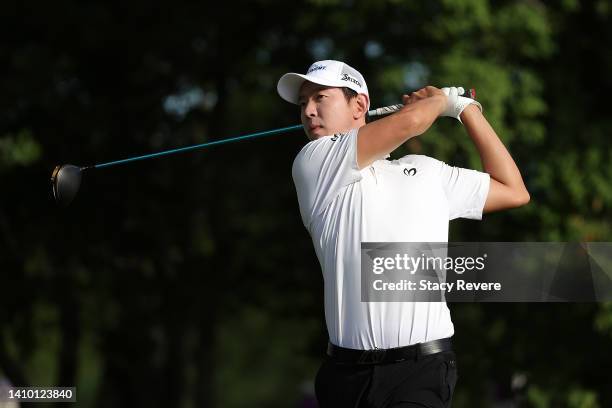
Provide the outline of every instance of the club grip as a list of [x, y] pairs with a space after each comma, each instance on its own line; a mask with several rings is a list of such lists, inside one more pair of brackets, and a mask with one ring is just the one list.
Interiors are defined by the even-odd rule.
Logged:
[[[368, 117], [385, 116], [396, 112], [405, 106], [402, 104], [395, 104], [387, 106], [368, 111]], [[459, 96], [469, 97], [467, 98], [475, 99], [476, 95], [476, 90], [473, 88], [463, 88], [464, 92]]]

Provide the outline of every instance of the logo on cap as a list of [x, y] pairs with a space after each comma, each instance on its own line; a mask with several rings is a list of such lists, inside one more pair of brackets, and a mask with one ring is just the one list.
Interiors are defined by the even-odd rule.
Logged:
[[325, 65], [315, 65], [311, 67], [310, 67], [308, 71], [307, 70], [307, 74], [309, 74], [312, 72], [313, 72], [326, 69], [328, 67]]
[[343, 73], [341, 79], [341, 80], [345, 81], [349, 81], [354, 83], [358, 86], [360, 87], [362, 86], [360, 82], [354, 78], [349, 75], [345, 73]]

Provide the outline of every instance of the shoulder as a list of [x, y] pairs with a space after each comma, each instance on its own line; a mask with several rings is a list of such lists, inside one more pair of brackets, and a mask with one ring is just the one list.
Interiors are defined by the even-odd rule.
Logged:
[[293, 171], [294, 172], [307, 162], [320, 150], [325, 148], [325, 144], [328, 143], [329, 136], [325, 136], [320, 138], [316, 140], [311, 141], [302, 147], [294, 159], [292, 167]]
[[330, 150], [344, 146], [350, 143], [352, 139], [356, 138], [358, 129], [352, 129], [352, 130], [331, 135], [319, 137], [318, 139], [311, 141], [304, 146], [302, 148], [295, 157], [293, 164], [293, 168], [304, 162], [309, 162], [318, 157], [322, 158], [328, 154]]
[[325, 142], [326, 144], [331, 137], [332, 136], [323, 136], [315, 140], [313, 140], [304, 145], [298, 153], [295, 159], [297, 160], [299, 158], [310, 152], [312, 152], [318, 148], [324, 146]]

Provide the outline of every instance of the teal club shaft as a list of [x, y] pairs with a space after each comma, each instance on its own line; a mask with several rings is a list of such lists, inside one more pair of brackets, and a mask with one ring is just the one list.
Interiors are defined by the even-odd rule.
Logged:
[[233, 137], [180, 148], [173, 149], [155, 153], [138, 156], [89, 166], [84, 166], [81, 170], [92, 168], [102, 168], [152, 158], [183, 152], [199, 149], [210, 146], [218, 145], [232, 142], [242, 140], [288, 132], [303, 128], [303, 125], [296, 125], [287, 127], [264, 131]]

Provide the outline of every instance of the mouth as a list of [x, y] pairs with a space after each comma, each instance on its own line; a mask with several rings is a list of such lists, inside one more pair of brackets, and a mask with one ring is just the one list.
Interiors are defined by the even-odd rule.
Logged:
[[307, 130], [309, 134], [314, 135], [321, 132], [323, 129], [323, 127], [319, 125], [315, 125], [311, 124], [307, 126]]

